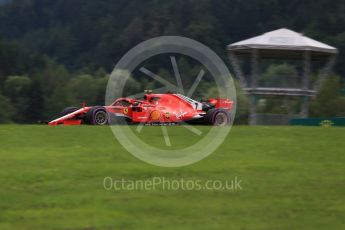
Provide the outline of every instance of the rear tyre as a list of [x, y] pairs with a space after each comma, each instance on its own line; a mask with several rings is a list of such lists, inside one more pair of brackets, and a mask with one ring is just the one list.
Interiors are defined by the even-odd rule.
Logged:
[[64, 109], [63, 109], [60, 114], [60, 117], [64, 116], [73, 112], [77, 111], [79, 108], [75, 107], [68, 107]]
[[206, 114], [205, 119], [207, 123], [216, 126], [224, 126], [229, 125], [231, 120], [230, 113], [227, 111], [223, 109], [210, 109]]
[[105, 108], [100, 106], [96, 106], [94, 107], [93, 107], [87, 112], [85, 117], [85, 121], [87, 124], [96, 125], [107, 125], [109, 122], [109, 117], [107, 112]]

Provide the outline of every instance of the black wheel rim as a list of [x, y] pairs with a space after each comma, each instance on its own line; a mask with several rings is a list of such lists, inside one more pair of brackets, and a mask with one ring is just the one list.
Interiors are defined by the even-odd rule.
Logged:
[[107, 116], [106, 112], [102, 111], [97, 111], [99, 112], [96, 112], [95, 116], [95, 120], [96, 124], [101, 125], [105, 125], [107, 122]]

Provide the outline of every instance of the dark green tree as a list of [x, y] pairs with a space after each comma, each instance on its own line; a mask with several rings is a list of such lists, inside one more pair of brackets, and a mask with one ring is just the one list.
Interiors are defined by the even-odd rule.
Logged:
[[9, 99], [0, 93], [0, 123], [8, 123], [13, 121], [14, 109]]
[[15, 113], [13, 117], [13, 120], [17, 122], [28, 122], [28, 118], [26, 116], [26, 112], [27, 112], [29, 108], [30, 94], [31, 86], [32, 82], [31, 79], [26, 76], [11, 76], [5, 81], [4, 86], [4, 93], [10, 100], [10, 101], [14, 107], [15, 111]]
[[326, 80], [323, 85], [320, 91], [316, 97], [311, 104], [311, 115], [315, 117], [322, 117], [341, 116], [345, 116], [345, 97], [340, 94], [341, 85], [339, 76], [333, 75]]

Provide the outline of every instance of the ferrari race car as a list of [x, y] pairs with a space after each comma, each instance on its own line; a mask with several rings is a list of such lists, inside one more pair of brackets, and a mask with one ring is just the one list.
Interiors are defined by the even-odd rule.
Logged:
[[130, 124], [141, 123], [148, 125], [163, 125], [178, 124], [183, 122], [215, 125], [220, 126], [224, 126], [229, 124], [231, 120], [230, 112], [233, 106], [233, 101], [229, 99], [219, 98], [212, 98], [205, 102], [199, 102], [180, 94], [156, 94], [146, 93], [142, 100], [127, 98], [120, 98], [116, 100], [109, 106], [82, 106], [82, 108], [72, 107], [65, 108], [61, 113], [61, 117], [49, 122], [49, 125], [55, 126], [60, 124], [69, 125], [76, 125], [85, 124], [98, 125], [117, 124], [125, 122]]

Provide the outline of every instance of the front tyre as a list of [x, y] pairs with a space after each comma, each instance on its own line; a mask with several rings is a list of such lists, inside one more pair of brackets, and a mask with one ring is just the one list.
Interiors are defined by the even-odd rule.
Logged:
[[93, 125], [107, 125], [109, 122], [109, 117], [107, 112], [104, 107], [98, 106], [94, 107], [92, 107], [87, 113], [85, 117], [86, 124], [87, 123]]
[[68, 107], [64, 109], [63, 109], [60, 114], [60, 117], [62, 117], [78, 110], [80, 108], [74, 107]]

